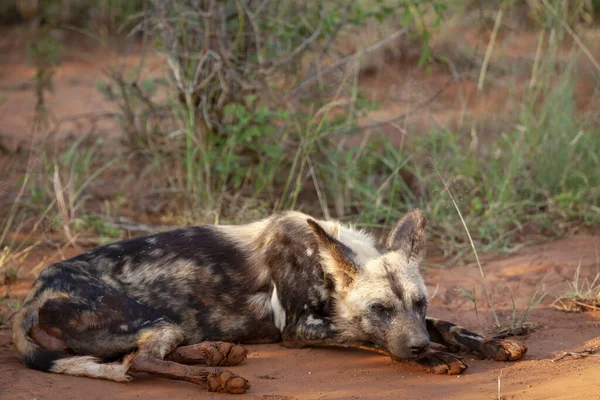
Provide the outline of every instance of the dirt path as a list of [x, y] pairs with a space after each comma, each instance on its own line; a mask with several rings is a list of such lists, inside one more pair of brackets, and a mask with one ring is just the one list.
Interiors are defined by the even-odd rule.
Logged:
[[[600, 250], [600, 238], [586, 237], [563, 240], [525, 250], [512, 257], [488, 262], [485, 267], [502, 322], [511, 314], [509, 284], [521, 313], [536, 285], [543, 279], [548, 295], [541, 306], [531, 312], [528, 321], [542, 324], [541, 328], [524, 339], [530, 350], [523, 361], [509, 363], [477, 360], [466, 354], [470, 368], [462, 376], [436, 376], [418, 370], [410, 366], [393, 362], [379, 355], [356, 351], [329, 349], [311, 349], [289, 350], [277, 345], [249, 345], [249, 359], [233, 370], [251, 381], [252, 387], [245, 398], [269, 400], [300, 399], [391, 399], [402, 398], [435, 399], [490, 399], [497, 395], [498, 379], [501, 373], [501, 393], [505, 398], [524, 399], [600, 399], [600, 371], [596, 356], [580, 359], [568, 357], [556, 362], [551, 360], [562, 351], [580, 351], [584, 349], [600, 349], [600, 313], [568, 314], [548, 308], [554, 297], [562, 293], [580, 261], [583, 277], [595, 271]], [[0, 333], [0, 399], [146, 399], [231, 398], [236, 396], [206, 394], [190, 384], [156, 379], [140, 375], [132, 384], [120, 384], [104, 381], [42, 373], [25, 368], [21, 360], [13, 351], [8, 331], [3, 329]], [[437, 291], [431, 302], [430, 315], [454, 321], [472, 329], [479, 330], [472, 303], [454, 289], [476, 285], [476, 292], [480, 294], [478, 270], [474, 265], [443, 270], [429, 270], [425, 276], [432, 294], [437, 285]], [[481, 299], [479, 304], [482, 323], [489, 327], [492, 320]], [[13, 292], [14, 296], [24, 294], [31, 281], [22, 281]]]

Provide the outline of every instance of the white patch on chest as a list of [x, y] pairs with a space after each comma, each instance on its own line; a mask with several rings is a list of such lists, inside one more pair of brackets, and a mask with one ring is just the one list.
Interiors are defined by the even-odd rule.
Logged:
[[271, 307], [273, 314], [274, 318], [274, 322], [277, 328], [283, 333], [286, 323], [286, 313], [279, 299], [277, 288], [275, 284], [273, 286], [273, 290], [271, 298]]

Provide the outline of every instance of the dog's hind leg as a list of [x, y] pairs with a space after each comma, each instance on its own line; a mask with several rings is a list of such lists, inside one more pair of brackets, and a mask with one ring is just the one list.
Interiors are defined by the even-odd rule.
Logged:
[[438, 343], [447, 347], [452, 351], [467, 351], [475, 353], [486, 358], [490, 358], [499, 361], [511, 361], [520, 359], [527, 353], [527, 347], [523, 344], [515, 340], [485, 337], [449, 322], [427, 317], [426, 321], [428, 333], [432, 342]]
[[130, 370], [134, 372], [143, 372], [164, 378], [187, 381], [198, 385], [212, 392], [221, 392], [233, 394], [245, 393], [249, 386], [245, 379], [229, 371], [182, 364], [172, 361], [164, 360], [167, 354], [172, 353], [183, 339], [183, 335], [179, 326], [167, 323], [146, 329], [138, 336], [138, 352], [133, 355]]
[[234, 394], [240, 394], [244, 393], [248, 390], [249, 386], [248, 382], [243, 378], [229, 371], [224, 371], [208, 368], [181, 364], [143, 355], [136, 355], [131, 366], [131, 370], [137, 372], [143, 372], [164, 378], [187, 381], [198, 385], [212, 392], [218, 392]]
[[196, 344], [178, 347], [166, 356], [164, 360], [172, 361], [183, 364], [205, 364], [211, 366], [232, 366], [237, 365], [246, 359], [247, 351], [243, 346], [237, 345], [229, 342], [207, 341]]
[[[43, 284], [57, 288], [39, 293], [35, 299], [26, 306], [27, 314], [21, 318], [24, 327], [19, 332], [30, 332], [31, 337], [22, 339], [35, 342], [35, 348], [25, 355], [25, 361], [34, 368], [51, 372], [123, 381], [129, 380], [128, 371], [145, 372], [168, 378], [189, 381], [211, 391], [242, 393], [248, 388], [246, 380], [227, 371], [185, 365], [162, 359], [186, 340], [182, 328], [158, 310], [141, 303], [108, 286], [96, 278], [86, 275], [84, 271], [70, 271], [65, 269], [59, 271], [62, 275], [59, 281], [48, 280]], [[125, 356], [122, 363], [104, 363], [103, 361], [120, 359]]]

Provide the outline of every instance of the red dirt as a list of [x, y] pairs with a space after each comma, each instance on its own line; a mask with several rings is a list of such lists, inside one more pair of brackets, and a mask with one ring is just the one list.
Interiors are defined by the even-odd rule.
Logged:
[[[484, 267], [502, 322], [511, 314], [510, 297], [507, 285], [511, 287], [520, 314], [537, 284], [543, 279], [548, 295], [539, 307], [531, 312], [527, 320], [542, 325], [537, 331], [522, 339], [530, 349], [524, 359], [516, 362], [498, 362], [474, 359], [471, 355], [464, 355], [471, 367], [461, 376], [440, 376], [428, 374], [407, 365], [394, 362], [383, 356], [360, 351], [329, 349], [286, 349], [277, 344], [248, 346], [248, 359], [238, 366], [230, 367], [232, 371], [248, 379], [252, 386], [246, 397], [259, 400], [312, 399], [393, 399], [402, 397], [432, 399], [490, 399], [497, 394], [498, 378], [501, 374], [501, 392], [506, 398], [525, 399], [590, 399], [600, 397], [600, 373], [595, 355], [578, 359], [568, 356], [556, 362], [550, 361], [563, 351], [581, 351], [585, 349], [600, 349], [600, 313], [569, 314], [549, 308], [554, 297], [562, 294], [580, 262], [582, 278], [596, 271], [600, 250], [600, 237], [582, 237], [563, 240], [520, 251], [517, 255], [488, 262]], [[191, 384], [152, 378], [141, 374], [130, 384], [125, 384], [43, 373], [27, 369], [12, 348], [8, 330], [0, 330], [0, 399], [60, 398], [64, 400], [86, 398], [108, 399], [151, 398], [231, 398], [236, 396], [205, 393]], [[430, 269], [424, 273], [431, 293], [439, 286], [430, 306], [430, 315], [456, 322], [470, 329], [481, 331], [470, 300], [454, 289], [477, 287], [482, 325], [490, 327], [492, 320], [486, 308], [477, 267], [472, 265], [438, 270]], [[17, 297], [26, 293], [31, 280], [20, 281], [11, 293]]]

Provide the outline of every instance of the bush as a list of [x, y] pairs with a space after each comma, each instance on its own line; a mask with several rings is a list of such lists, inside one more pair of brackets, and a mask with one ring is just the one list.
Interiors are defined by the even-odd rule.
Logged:
[[[307, 186], [321, 179], [323, 188], [339, 187], [339, 182], [330, 182], [333, 149], [329, 133], [354, 124], [356, 117], [369, 104], [355, 101], [348, 107], [344, 118], [329, 118], [338, 107], [333, 96], [351, 94], [356, 88], [348, 83], [344, 60], [356, 58], [352, 55], [335, 56], [333, 51], [339, 32], [350, 32], [371, 19], [397, 24], [413, 22], [430, 8], [440, 15], [444, 7], [436, 1], [402, 2], [387, 2], [379, 0], [372, 4], [353, 1], [342, 2], [300, 1], [157, 1], [153, 0], [133, 30], [150, 38], [168, 66], [167, 79], [141, 82], [128, 80], [120, 72], [112, 71], [109, 82], [99, 85], [103, 91], [120, 105], [128, 146], [161, 170], [170, 172], [163, 183], [176, 188], [187, 209], [222, 213], [224, 198], [253, 199], [262, 203], [265, 210], [296, 207], [299, 196], [306, 194]], [[341, 59], [342, 74], [329, 74], [330, 84], [306, 103], [307, 91], [294, 91], [294, 87], [309, 87], [326, 64]], [[161, 103], [152, 99], [157, 90], [166, 93], [167, 100]], [[419, 33], [427, 40], [430, 33], [423, 26]], [[321, 209], [328, 206], [321, 189]], [[228, 201], [228, 208], [241, 207], [234, 201]], [[346, 207], [338, 208], [338, 214], [343, 215]]]

